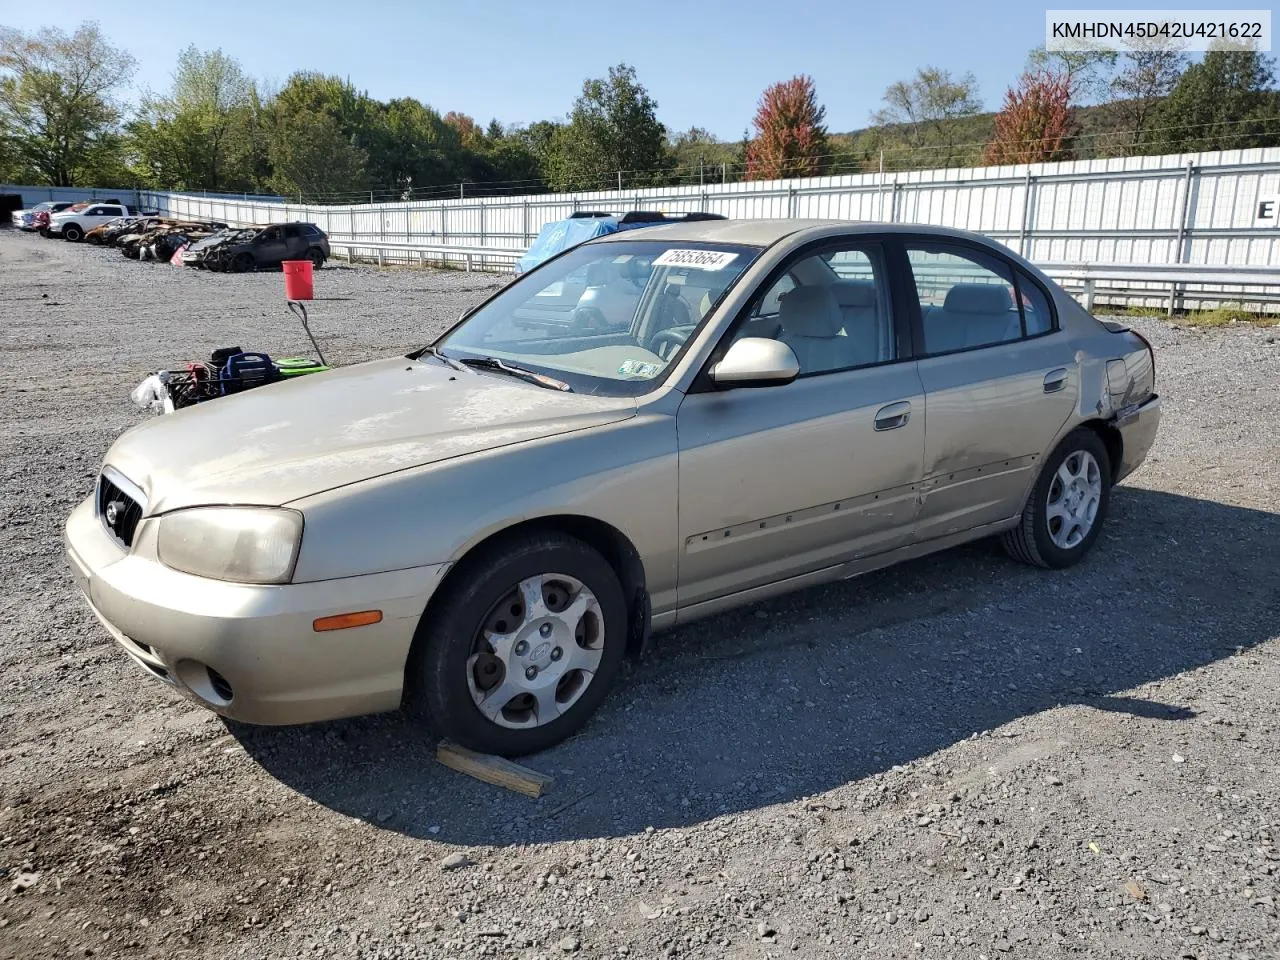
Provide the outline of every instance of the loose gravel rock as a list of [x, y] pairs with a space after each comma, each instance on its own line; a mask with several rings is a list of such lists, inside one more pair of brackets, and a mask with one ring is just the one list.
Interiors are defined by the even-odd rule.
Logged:
[[[1237, 327], [1205, 331], [1134, 320], [1155, 345], [1166, 420], [1148, 465], [1116, 491], [1105, 533], [1085, 564], [1055, 574], [1015, 565], [984, 543], [773, 601], [661, 635], [582, 734], [528, 762], [555, 777], [555, 791], [536, 802], [468, 779], [434, 763], [432, 735], [397, 714], [282, 730], [225, 724], [141, 673], [103, 632], [74, 591], [61, 554], [60, 522], [91, 487], [105, 447], [139, 418], [127, 393], [146, 372], [227, 344], [297, 355], [310, 347], [283, 305], [280, 274], [218, 275], [125, 260], [116, 253], [0, 231], [0, 463], [5, 544], [0, 609], [0, 958], [133, 957], [899, 957], [1274, 957], [1279, 953], [1280, 785], [1276, 692], [1280, 687], [1280, 353], [1274, 330]], [[420, 346], [502, 281], [489, 275], [335, 266], [319, 273], [312, 321], [332, 362], [351, 362]]]

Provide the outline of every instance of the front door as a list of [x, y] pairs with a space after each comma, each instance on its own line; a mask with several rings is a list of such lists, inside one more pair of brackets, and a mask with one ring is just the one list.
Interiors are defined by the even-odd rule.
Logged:
[[1014, 517], [1020, 510], [1047, 446], [1076, 407], [1080, 384], [1078, 366], [1066, 334], [1057, 329], [1048, 298], [1037, 282], [1003, 258], [974, 245], [950, 240], [942, 243], [922, 238], [906, 241], [906, 253], [919, 303], [920, 373], [926, 395], [927, 423], [924, 475], [917, 538], [924, 541]]
[[279, 226], [266, 228], [254, 243], [254, 257], [258, 266], [270, 266], [275, 265], [286, 259], [287, 249], [283, 234], [283, 228]]
[[845, 243], [799, 254], [768, 279], [726, 337], [764, 336], [787, 342], [800, 361], [800, 376], [793, 383], [762, 388], [696, 389], [684, 399], [678, 413], [680, 556], [678, 602], [684, 608], [889, 549], [909, 542], [924, 454], [923, 391], [915, 363], [901, 350], [882, 249], [874, 243]]

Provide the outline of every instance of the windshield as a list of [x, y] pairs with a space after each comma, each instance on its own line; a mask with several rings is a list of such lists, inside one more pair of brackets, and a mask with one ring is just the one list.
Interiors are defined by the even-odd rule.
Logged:
[[575, 392], [635, 396], [651, 390], [682, 351], [704, 319], [760, 252], [758, 248], [738, 245], [636, 240], [581, 245], [514, 281], [434, 346], [446, 357], [460, 362], [488, 357], [563, 381]]

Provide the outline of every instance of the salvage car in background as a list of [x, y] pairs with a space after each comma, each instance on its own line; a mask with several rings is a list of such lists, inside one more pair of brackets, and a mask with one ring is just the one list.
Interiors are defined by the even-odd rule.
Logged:
[[[1113, 485], [1144, 461], [1161, 414], [1150, 345], [1123, 326], [1100, 323], [1034, 266], [993, 241], [958, 231], [920, 226], [781, 220], [694, 222], [602, 237], [566, 252], [501, 289], [427, 349], [229, 396], [133, 427], [108, 450], [95, 492], [70, 515], [65, 534], [74, 575], [106, 628], [141, 667], [220, 715], [255, 723], [297, 723], [423, 704], [443, 734], [477, 750], [515, 756], [568, 737], [603, 700], [625, 654], [642, 646], [649, 632], [808, 585], [845, 578], [977, 538], [998, 535], [1014, 558], [1053, 569], [1078, 563], [1099, 538]], [[518, 318], [547, 289], [604, 265], [608, 297], [628, 300], [630, 322], [526, 328]]]
[[11, 216], [12, 224], [19, 229], [30, 232], [39, 229], [40, 214], [44, 214], [46, 222], [49, 215], [68, 209], [74, 204], [69, 201], [47, 201], [34, 205], [33, 208], [14, 211]]
[[313, 223], [292, 222], [239, 228], [214, 235], [184, 252], [183, 261], [186, 265], [218, 271], [244, 272], [263, 267], [277, 267], [285, 260], [310, 260], [316, 270], [321, 268], [330, 255], [328, 236]]

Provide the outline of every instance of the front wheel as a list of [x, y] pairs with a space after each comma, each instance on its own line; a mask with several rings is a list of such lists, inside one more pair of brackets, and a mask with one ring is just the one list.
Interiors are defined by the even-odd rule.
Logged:
[[248, 272], [254, 269], [256, 264], [253, 255], [248, 253], [241, 253], [234, 257], [231, 263], [231, 271], [238, 273]]
[[543, 749], [563, 740], [580, 727], [605, 697], [621, 665], [627, 634], [627, 612], [622, 589], [611, 567], [599, 552], [579, 540], [557, 533], [541, 533], [502, 543], [463, 563], [450, 587], [423, 619], [409, 668], [410, 695], [427, 708], [443, 736], [477, 751], [515, 757]]
[[69, 224], [62, 230], [64, 239], [69, 242], [78, 242], [83, 239], [83, 232], [79, 227], [74, 224]]
[[1099, 436], [1089, 428], [1078, 428], [1068, 435], [1047, 459], [1024, 508], [1019, 525], [1002, 535], [1002, 545], [1013, 558], [1041, 567], [1061, 569], [1079, 562], [1097, 540], [1108, 509], [1112, 472], [1108, 451]]

